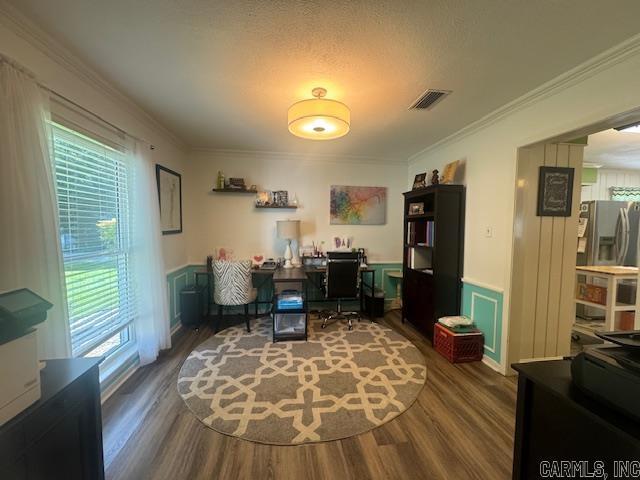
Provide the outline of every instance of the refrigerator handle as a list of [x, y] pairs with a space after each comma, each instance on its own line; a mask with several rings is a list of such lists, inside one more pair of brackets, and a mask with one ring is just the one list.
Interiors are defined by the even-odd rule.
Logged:
[[616, 259], [617, 265], [623, 265], [628, 250], [629, 230], [629, 226], [628, 213], [626, 208], [621, 208], [616, 227]]

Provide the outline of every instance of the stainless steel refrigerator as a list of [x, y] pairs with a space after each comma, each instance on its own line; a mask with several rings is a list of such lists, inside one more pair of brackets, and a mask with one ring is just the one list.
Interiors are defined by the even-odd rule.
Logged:
[[[637, 266], [637, 259], [640, 224], [640, 203], [634, 202], [594, 200], [581, 203], [580, 214], [580, 219], [586, 219], [587, 224], [582, 240], [578, 239], [577, 265], [616, 265]], [[581, 305], [576, 305], [576, 314], [583, 318], [600, 318], [604, 315], [601, 310]]]
[[616, 242], [616, 235], [619, 217], [622, 210], [627, 207], [627, 202], [619, 201], [607, 201], [596, 200], [581, 202], [580, 218], [586, 218], [587, 224], [583, 238], [585, 239], [581, 249], [580, 242], [577, 256], [577, 265], [617, 265], [618, 249]]
[[616, 265], [638, 266], [638, 246], [640, 227], [640, 202], [628, 202], [619, 212], [616, 228]]

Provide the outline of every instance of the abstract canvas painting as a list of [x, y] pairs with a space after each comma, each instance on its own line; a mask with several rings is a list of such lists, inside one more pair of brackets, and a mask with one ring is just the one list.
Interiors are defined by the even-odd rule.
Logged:
[[342, 224], [355, 225], [381, 225], [386, 223], [386, 187], [335, 186], [331, 186], [330, 201], [330, 223], [338, 225]]

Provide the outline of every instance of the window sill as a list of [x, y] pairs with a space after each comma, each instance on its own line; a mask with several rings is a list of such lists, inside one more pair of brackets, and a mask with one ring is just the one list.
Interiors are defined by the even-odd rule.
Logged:
[[100, 383], [103, 393], [119, 382], [121, 376], [131, 367], [138, 364], [138, 355], [136, 341], [130, 342], [130, 344], [108, 357], [100, 366]]

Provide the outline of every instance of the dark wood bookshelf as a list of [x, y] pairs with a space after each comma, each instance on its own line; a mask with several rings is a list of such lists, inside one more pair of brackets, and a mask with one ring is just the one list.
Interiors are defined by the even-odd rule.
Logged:
[[[433, 328], [437, 319], [444, 316], [459, 315], [461, 310], [462, 294], [463, 254], [465, 205], [465, 188], [461, 185], [436, 185], [404, 193], [403, 262], [403, 296], [402, 319], [410, 322], [429, 339], [433, 342]], [[409, 215], [409, 205], [413, 203], [423, 203], [425, 214]], [[410, 256], [414, 261], [415, 269], [409, 264]], [[409, 228], [413, 230], [413, 238], [409, 239]], [[417, 245], [417, 243], [427, 243], [427, 245]], [[428, 267], [430, 272], [422, 271]]]
[[256, 194], [258, 190], [243, 189], [239, 189], [227, 188], [221, 189], [215, 188], [211, 190], [213, 191], [211, 192], [221, 193], [227, 193], [248, 194]]

